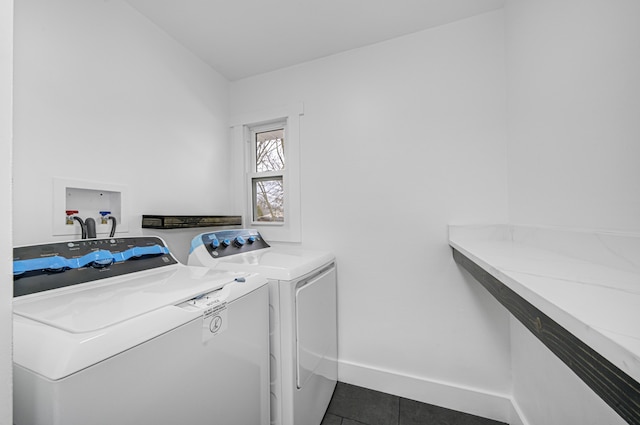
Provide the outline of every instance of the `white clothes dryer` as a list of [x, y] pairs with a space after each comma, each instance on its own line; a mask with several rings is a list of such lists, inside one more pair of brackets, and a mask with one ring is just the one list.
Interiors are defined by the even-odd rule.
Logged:
[[320, 425], [337, 383], [337, 321], [335, 256], [328, 252], [270, 246], [255, 229], [237, 230], [227, 230], [200, 234], [192, 240], [188, 264], [208, 267], [218, 270], [259, 273], [269, 280], [270, 303], [271, 399], [271, 424], [276, 425]]
[[269, 372], [268, 289], [267, 280], [255, 274], [219, 271], [179, 264], [159, 237], [130, 237], [107, 239], [93, 239], [19, 247], [14, 248], [14, 425], [82, 425], [199, 424], [240, 425], [269, 423]]

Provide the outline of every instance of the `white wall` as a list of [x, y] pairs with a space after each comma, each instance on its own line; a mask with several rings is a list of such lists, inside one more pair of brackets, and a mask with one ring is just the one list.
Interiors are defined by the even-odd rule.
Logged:
[[517, 319], [512, 318], [511, 330], [514, 391], [513, 396], [526, 422], [531, 425], [564, 424], [597, 425], [622, 425], [627, 423], [618, 415], [595, 393], [527, 329]]
[[[466, 389], [472, 393], [505, 395], [510, 393], [508, 316], [475, 281], [463, 275], [453, 262], [447, 242], [447, 224], [453, 222], [505, 222], [507, 218], [504, 25], [501, 10], [423, 32], [240, 81], [231, 84], [231, 116], [304, 102], [301, 130], [302, 239], [305, 247], [330, 249], [338, 256], [339, 352], [341, 380], [457, 408], [504, 419], [504, 405], [494, 399], [479, 407], [474, 396], [461, 395]], [[449, 385], [461, 391], [446, 392]]]
[[0, 210], [0, 339], [0, 399], [0, 425], [12, 425], [12, 301], [13, 296], [12, 251], [11, 207], [11, 183], [12, 161], [11, 157], [12, 123], [12, 76], [13, 54], [13, 0], [0, 0], [0, 196], [3, 200]]
[[[510, 222], [517, 223], [635, 232], [640, 231], [640, 198], [638, 187], [640, 180], [640, 28], [640, 3], [634, 0], [509, 0], [505, 6], [506, 23], [509, 123], [509, 200]], [[530, 424], [609, 424], [622, 423], [621, 419], [521, 326], [514, 324], [511, 331], [513, 364], [514, 397]]]
[[[14, 239], [16, 245], [52, 240], [52, 180], [54, 176], [72, 179], [128, 186], [127, 216], [130, 234], [140, 233], [141, 214], [224, 214], [229, 198], [228, 186], [224, 180], [228, 151], [228, 82], [121, 0], [62, 0], [54, 2], [43, 0], [25, 0], [16, 3], [15, 42]], [[187, 246], [171, 246], [172, 251], [188, 252]]]
[[509, 205], [511, 222], [518, 223], [640, 232], [640, 196], [638, 190], [640, 179], [640, 100], [640, 2], [633, 0], [509, 0], [506, 5], [509, 94]]

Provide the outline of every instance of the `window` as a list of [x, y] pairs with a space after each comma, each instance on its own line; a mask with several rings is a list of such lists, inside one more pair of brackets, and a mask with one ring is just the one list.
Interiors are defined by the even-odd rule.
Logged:
[[284, 223], [285, 219], [285, 210], [284, 206], [285, 198], [284, 180], [286, 171], [285, 164], [285, 152], [284, 145], [285, 125], [278, 123], [275, 129], [271, 129], [272, 126], [252, 128], [251, 133], [251, 141], [252, 173], [250, 173], [252, 198], [252, 222], [258, 222]]
[[300, 118], [303, 114], [302, 104], [275, 110], [246, 114], [232, 119], [234, 142], [232, 149], [232, 177], [231, 185], [234, 197], [234, 204], [237, 211], [242, 211], [244, 227], [257, 229], [267, 240], [277, 242], [301, 242], [300, 171], [299, 156]]

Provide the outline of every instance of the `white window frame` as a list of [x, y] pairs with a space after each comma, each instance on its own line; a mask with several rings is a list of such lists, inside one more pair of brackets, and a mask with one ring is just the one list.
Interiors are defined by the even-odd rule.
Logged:
[[[300, 184], [300, 125], [303, 114], [303, 104], [246, 114], [238, 116], [231, 120], [233, 133], [232, 142], [232, 154], [234, 170], [233, 175], [232, 194], [236, 214], [242, 215], [244, 227], [256, 229], [264, 236], [267, 241], [282, 242], [301, 242], [301, 207]], [[284, 222], [261, 222], [253, 220], [253, 178], [270, 175], [283, 177], [284, 192]], [[284, 170], [256, 173], [255, 168], [255, 153], [253, 135], [256, 131], [260, 132], [277, 128], [285, 128], [284, 145], [285, 165]]]
[[[287, 124], [286, 120], [282, 120], [267, 124], [263, 124], [251, 126], [247, 126], [249, 131], [248, 146], [250, 162], [249, 165], [250, 169], [247, 170], [247, 178], [249, 186], [248, 191], [249, 200], [247, 205], [250, 207], [248, 224], [249, 222], [253, 228], [258, 224], [262, 224], [272, 226], [283, 226], [288, 219], [287, 214], [287, 195], [289, 183], [287, 150], [288, 138]], [[259, 222], [255, 220], [256, 205], [255, 204], [254, 179], [271, 178], [275, 179], [281, 178], [283, 183], [284, 199], [284, 222]], [[256, 138], [259, 133], [271, 131], [283, 128], [284, 138], [284, 168], [280, 170], [258, 172], [255, 168], [257, 163], [257, 152]]]

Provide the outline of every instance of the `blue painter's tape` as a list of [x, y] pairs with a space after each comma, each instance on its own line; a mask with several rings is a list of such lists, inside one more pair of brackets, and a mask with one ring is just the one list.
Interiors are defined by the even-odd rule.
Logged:
[[140, 257], [144, 255], [149, 255], [168, 254], [169, 250], [165, 247], [158, 245], [152, 245], [154, 246], [142, 247], [134, 247], [124, 251], [120, 253], [113, 254], [114, 262], [121, 262], [126, 261], [132, 258], [136, 258]]
[[169, 254], [168, 248], [158, 245], [144, 247], [134, 247], [119, 253], [114, 254], [109, 251], [103, 250], [97, 250], [78, 258], [67, 259], [61, 256], [56, 256], [30, 259], [26, 260], [15, 260], [13, 263], [13, 271], [14, 275], [19, 275], [29, 271], [46, 270], [53, 270], [76, 269], [95, 263], [102, 265], [108, 265], [115, 262], [122, 262], [145, 255]]

